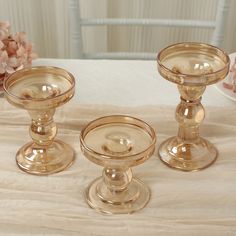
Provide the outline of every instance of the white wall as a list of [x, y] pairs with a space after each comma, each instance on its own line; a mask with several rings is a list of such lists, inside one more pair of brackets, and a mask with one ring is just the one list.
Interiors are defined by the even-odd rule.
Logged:
[[[27, 33], [29, 39], [34, 43], [35, 49], [41, 57], [70, 58], [69, 47], [70, 47], [69, 40], [68, 0], [0, 0], [0, 20], [9, 20], [12, 26], [12, 32], [23, 30]], [[189, 29], [185, 29], [154, 27], [145, 28], [141, 27], [103, 27], [95, 28], [91, 27], [83, 30], [83, 43], [86, 52], [111, 50], [114, 51], [140, 51], [156, 52], [169, 44], [183, 40], [209, 42], [211, 33], [209, 30]], [[118, 0], [80, 0], [82, 17], [137, 17], [153, 18], [157, 17], [176, 18], [188, 18], [195, 19], [199, 17], [206, 20], [214, 18], [217, 0]], [[236, 10], [236, 1], [232, 0], [229, 15], [227, 22], [225, 38], [222, 47], [229, 53], [236, 51], [236, 27], [234, 23], [236, 20], [235, 8]]]

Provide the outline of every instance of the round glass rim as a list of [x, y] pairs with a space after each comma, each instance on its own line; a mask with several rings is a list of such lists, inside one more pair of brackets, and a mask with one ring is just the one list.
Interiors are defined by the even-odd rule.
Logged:
[[[85, 141], [84, 139], [86, 136], [90, 131], [89, 129], [87, 133], [85, 132], [90, 128], [88, 127], [97, 122], [111, 118], [115, 118], [116, 119], [121, 118], [124, 120], [128, 118], [129, 119], [134, 120], [139, 123], [144, 125], [147, 129], [145, 129], [142, 127], [132, 123], [118, 122], [109, 122], [96, 125], [98, 126], [93, 127], [93, 129], [98, 127], [106, 125], [112, 123], [128, 124], [131, 125], [141, 128], [147, 132], [151, 138], [152, 139], [151, 143], [147, 148], [140, 152], [134, 154], [128, 155], [119, 156], [119, 159], [123, 159], [135, 157], [141, 155], [141, 154], [146, 152], [155, 145], [156, 141], [156, 133], [152, 127], [144, 121], [140, 119], [131, 116], [121, 115], [110, 115], [108, 116], [104, 116], [96, 119], [90, 122], [85, 126], [81, 132], [80, 137], [80, 142], [83, 147], [84, 148], [89, 152], [101, 157], [105, 159], [109, 159], [116, 160], [117, 158], [117, 156], [113, 155], [108, 155], [100, 153], [94, 150], [87, 146]], [[149, 133], [148, 130], [149, 129], [151, 131]]]
[[[210, 45], [212, 44], [193, 42], [180, 42], [182, 43], [178, 43], [170, 45], [162, 49], [157, 55], [157, 59], [156, 59], [159, 66], [163, 68], [163, 69], [172, 73], [178, 76], [187, 77], [192, 77], [196, 78], [202, 76], [207, 76], [205, 77], [216, 75], [214, 74], [220, 73], [230, 66], [230, 59], [227, 53], [221, 49], [216, 46]], [[200, 75], [188, 74], [183, 73], [179, 73], [175, 72], [163, 65], [160, 58], [164, 51], [165, 51], [176, 46], [180, 46], [183, 45], [196, 45], [200, 47], [202, 46], [206, 46], [209, 48], [215, 49], [215, 50], [220, 52], [225, 56], [226, 60], [225, 66], [222, 68], [216, 71]]]
[[[8, 96], [12, 97], [21, 101], [32, 101], [39, 102], [41, 101], [58, 99], [58, 98], [62, 97], [67, 94], [75, 88], [75, 79], [73, 75], [69, 72], [66, 70], [62, 68], [51, 66], [32, 66], [34, 67], [29, 67], [18, 70], [11, 74], [4, 80], [3, 84], [3, 88], [5, 92]], [[16, 76], [19, 77], [25, 73], [26, 72], [31, 71], [31, 70], [35, 72], [36, 73], [50, 74], [59, 75], [56, 71], [60, 71], [66, 74], [72, 80], [70, 81], [71, 85], [70, 88], [64, 92], [57, 95], [57, 96], [50, 98], [24, 98], [16, 95], [10, 92], [6, 87], [6, 85], [8, 81]], [[46, 71], [49, 70], [55, 70], [55, 73], [51, 73]], [[65, 78], [67, 77], [62, 75], [60, 75]]]

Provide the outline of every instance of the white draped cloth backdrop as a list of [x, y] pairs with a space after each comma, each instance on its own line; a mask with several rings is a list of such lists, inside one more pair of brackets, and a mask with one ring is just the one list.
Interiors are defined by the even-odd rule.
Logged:
[[[68, 8], [69, 0], [0, 0], [0, 21], [5, 20], [9, 20], [12, 26], [12, 32], [21, 31], [25, 31], [29, 39], [34, 43], [34, 47], [40, 57], [61, 58], [70, 58], [70, 42]], [[161, 27], [120, 26], [119, 26], [101, 26], [95, 27], [82, 28], [84, 52], [105, 52], [109, 51], [120, 52], [157, 52], [162, 48], [172, 43], [183, 41], [193, 41], [210, 42], [212, 30], [204, 29], [176, 28], [172, 27], [167, 28]], [[200, 18], [204, 20], [213, 19], [215, 15], [217, 2], [216, 0], [118, 0], [80, 0], [81, 17], [94, 18], [98, 17], [103, 18], [109, 17], [116, 18], [162, 18], [198, 19]], [[236, 16], [235, 12], [236, 6], [236, 1], [231, 1], [229, 13], [225, 30], [225, 36], [222, 48], [229, 53], [236, 51], [236, 32], [235, 28]]]

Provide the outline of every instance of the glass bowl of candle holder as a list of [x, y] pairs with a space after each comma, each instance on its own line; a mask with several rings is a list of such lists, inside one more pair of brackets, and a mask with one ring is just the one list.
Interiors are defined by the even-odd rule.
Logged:
[[104, 167], [102, 177], [97, 178], [90, 184], [86, 190], [85, 195], [86, 200], [89, 206], [100, 212], [110, 214], [117, 214], [132, 213], [141, 209], [147, 204], [150, 198], [150, 191], [148, 187], [138, 179], [132, 177], [132, 172], [131, 167], [142, 164], [144, 162], [152, 155], [155, 149], [156, 135], [153, 129], [146, 123], [141, 120], [127, 116], [115, 115], [111, 116], [103, 117], [93, 121], [86, 126], [81, 133], [80, 139], [81, 149], [84, 155], [91, 161]]
[[189, 43], [181, 43], [172, 45], [164, 49], [158, 54], [157, 59], [158, 70], [161, 76], [173, 83], [177, 84], [180, 95], [180, 102], [177, 107], [175, 116], [177, 121], [179, 124], [179, 128], [177, 136], [169, 138], [160, 145], [159, 150], [159, 155], [161, 160], [170, 167], [185, 171], [196, 171], [210, 166], [217, 158], [218, 152], [214, 145], [207, 140], [199, 136], [199, 127], [205, 116], [205, 112], [201, 102], [201, 97], [205, 90], [206, 86], [217, 83], [219, 81], [224, 79], [228, 73], [230, 60], [227, 54], [218, 48], [208, 44], [191, 42]]
[[20, 169], [28, 173], [38, 175], [47, 175], [61, 171], [71, 165], [74, 159], [74, 150], [67, 144], [60, 140], [55, 139], [57, 132], [57, 127], [53, 120], [54, 113], [56, 108], [68, 102], [73, 97], [75, 89], [75, 79], [70, 73], [61, 68], [40, 66], [36, 67], [27, 68], [17, 71], [8, 77], [4, 82], [5, 96], [9, 103], [19, 108], [27, 110], [31, 118], [31, 123], [29, 131], [31, 137], [33, 141], [26, 144], [18, 150], [16, 157], [16, 161]]

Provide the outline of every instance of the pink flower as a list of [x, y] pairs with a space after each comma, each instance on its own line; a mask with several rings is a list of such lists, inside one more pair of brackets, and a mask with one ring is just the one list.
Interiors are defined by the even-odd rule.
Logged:
[[24, 32], [20, 32], [16, 33], [13, 37], [13, 38], [15, 41], [16, 42], [20, 45], [24, 46], [25, 47], [26, 46], [28, 42], [27, 43], [26, 33]]
[[230, 83], [228, 83], [224, 82], [223, 85], [226, 89], [233, 90], [234, 93], [236, 93], [236, 56], [234, 62], [232, 65], [230, 69], [230, 79], [231, 79]]
[[10, 74], [14, 72], [15, 71], [14, 68], [18, 67], [18, 63], [16, 57], [13, 57], [9, 58], [7, 52], [5, 51], [0, 51], [0, 74], [8, 73]]
[[8, 53], [9, 56], [16, 55], [17, 50], [18, 48], [17, 44], [14, 40], [10, 39], [8, 42], [7, 46], [6, 44], [6, 49]]
[[0, 40], [0, 50], [4, 47], [4, 43]]
[[37, 54], [34, 53], [32, 49], [32, 44], [28, 42], [25, 32], [19, 32], [12, 36], [9, 32], [10, 26], [9, 22], [0, 22], [0, 76], [6, 73], [10, 74], [17, 70], [23, 68], [32, 64], [32, 60], [36, 58]]

